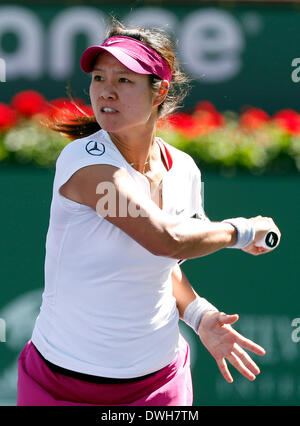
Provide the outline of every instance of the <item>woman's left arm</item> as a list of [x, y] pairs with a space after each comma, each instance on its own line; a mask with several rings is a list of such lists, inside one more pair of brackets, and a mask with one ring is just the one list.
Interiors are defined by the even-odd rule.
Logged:
[[[247, 353], [242, 348], [248, 349], [258, 355], [265, 355], [265, 350], [255, 343], [241, 335], [230, 326], [239, 319], [238, 314], [232, 315], [228, 315], [222, 312], [211, 311], [207, 311], [201, 319], [197, 332], [203, 344], [215, 359], [220, 370], [223, 376], [227, 382], [231, 383], [233, 380], [226, 363], [226, 359], [243, 375], [250, 380], [254, 380], [260, 372], [258, 367]], [[193, 302], [198, 295], [194, 290], [190, 283], [178, 264], [172, 269], [172, 276], [173, 296], [175, 297], [180, 319], [184, 319], [184, 313], [189, 304]]]
[[173, 296], [175, 297], [180, 319], [183, 320], [184, 312], [186, 308], [192, 301], [196, 299], [197, 295], [190, 283], [178, 264], [172, 269], [172, 276]]

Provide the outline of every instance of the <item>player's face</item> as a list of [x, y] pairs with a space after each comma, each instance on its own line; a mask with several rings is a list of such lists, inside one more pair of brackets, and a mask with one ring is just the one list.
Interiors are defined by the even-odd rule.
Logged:
[[95, 63], [90, 86], [90, 96], [91, 102], [96, 119], [99, 124], [104, 130], [114, 132], [131, 131], [136, 131], [138, 127], [147, 125], [153, 122], [153, 118], [156, 112], [153, 103], [153, 94], [151, 90], [149, 76], [133, 72], [127, 68], [111, 55], [106, 52], [102, 52], [98, 57]]

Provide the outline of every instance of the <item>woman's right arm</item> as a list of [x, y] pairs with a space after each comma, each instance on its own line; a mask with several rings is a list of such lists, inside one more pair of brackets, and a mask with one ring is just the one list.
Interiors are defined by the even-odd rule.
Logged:
[[[200, 257], [230, 246], [234, 245], [237, 235], [235, 227], [229, 223], [221, 222], [204, 222], [198, 219], [181, 219], [175, 216], [169, 215], [163, 211], [148, 197], [142, 192], [126, 170], [105, 164], [101, 164], [84, 167], [75, 172], [72, 176], [60, 189], [61, 194], [77, 202], [91, 207], [101, 216], [114, 225], [118, 227], [153, 254], [178, 259], [187, 259]], [[262, 217], [260, 229], [254, 239], [258, 241], [270, 227], [270, 222], [263, 223]]]

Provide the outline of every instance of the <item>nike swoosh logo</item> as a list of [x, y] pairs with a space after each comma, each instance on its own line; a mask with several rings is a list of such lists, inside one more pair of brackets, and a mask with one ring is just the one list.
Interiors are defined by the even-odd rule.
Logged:
[[178, 215], [182, 213], [185, 209], [180, 210], [176, 209], [176, 215]]
[[115, 40], [113, 41], [109, 41], [105, 44], [108, 45], [121, 42], [121, 40]]

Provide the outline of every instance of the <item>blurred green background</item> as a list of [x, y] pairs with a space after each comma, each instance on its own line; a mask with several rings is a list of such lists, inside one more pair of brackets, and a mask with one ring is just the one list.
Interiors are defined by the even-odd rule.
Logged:
[[[296, 2], [179, 2], [110, 2], [109, 6], [103, 2], [48, 2], [33, 3], [0, 2], [0, 57], [5, 58], [7, 66], [7, 81], [0, 84], [0, 102], [8, 102], [19, 90], [34, 89], [51, 98], [66, 96], [66, 85], [70, 83], [73, 96], [87, 97], [88, 79], [80, 71], [78, 62], [80, 53], [89, 42], [101, 39], [101, 29], [110, 13], [120, 18], [147, 25], [166, 25], [178, 40], [178, 55], [186, 70], [194, 79], [194, 87], [185, 104], [185, 110], [191, 108], [201, 99], [209, 100], [222, 110], [228, 109], [238, 111], [246, 105], [258, 106], [271, 113], [283, 108], [292, 108], [299, 112], [299, 87], [291, 60], [300, 56], [299, 8]], [[182, 267], [197, 292], [228, 313], [239, 313], [240, 317], [236, 329], [265, 348], [267, 352], [265, 357], [254, 357], [262, 372], [252, 384], [229, 367], [235, 380], [233, 384], [226, 384], [215, 363], [192, 330], [183, 323], [179, 326], [191, 346], [192, 368], [194, 388], [194, 405], [300, 405], [300, 343], [293, 336], [292, 320], [300, 317], [298, 298], [299, 290], [299, 174], [296, 170], [283, 174], [276, 172], [254, 175], [242, 170], [232, 174], [221, 169], [213, 171], [203, 163], [199, 163], [204, 184], [205, 213], [213, 220], [221, 220], [226, 217], [265, 215], [274, 218], [282, 233], [282, 242], [274, 252], [256, 258], [237, 250], [224, 250], [209, 256], [185, 262]], [[29, 339], [40, 306], [44, 275], [45, 241], [48, 225], [54, 169], [9, 163], [0, 163], [2, 237], [0, 243], [2, 288], [0, 303], [0, 318], [5, 319], [6, 329], [0, 335], [0, 372], [0, 405], [16, 405], [17, 358], [25, 343]], [[18, 32], [21, 28], [26, 37], [20, 37]]]
[[66, 84], [70, 84], [74, 97], [79, 96], [88, 99], [87, 83], [90, 78], [82, 72], [79, 65], [80, 54], [88, 44], [97, 44], [104, 36], [107, 18], [112, 14], [126, 23], [134, 23], [143, 26], [159, 26], [165, 28], [178, 41], [177, 53], [184, 70], [194, 79], [194, 89], [185, 102], [185, 108], [191, 108], [200, 98], [211, 100], [219, 110], [237, 110], [247, 105], [254, 105], [272, 113], [283, 107], [298, 108], [300, 88], [292, 79], [292, 72], [298, 79], [297, 64], [292, 66], [293, 59], [299, 57], [299, 21], [300, 7], [298, 2], [232, 1], [182, 1], [178, 0], [150, 1], [89, 1], [58, 1], [36, 2], [0, 2], [0, 57], [6, 60], [7, 74], [6, 84], [1, 85], [1, 100], [8, 102], [14, 93], [29, 87], [53, 98], [66, 95]]

